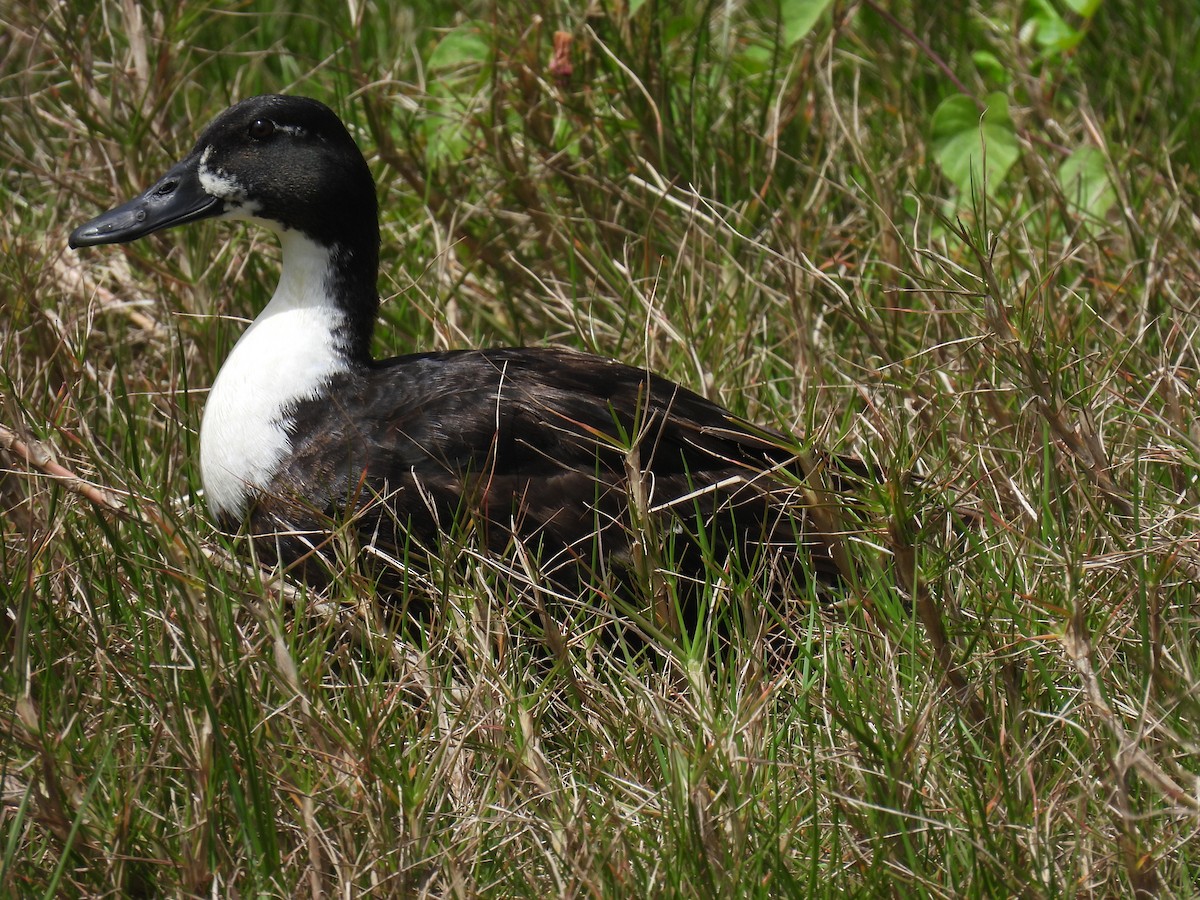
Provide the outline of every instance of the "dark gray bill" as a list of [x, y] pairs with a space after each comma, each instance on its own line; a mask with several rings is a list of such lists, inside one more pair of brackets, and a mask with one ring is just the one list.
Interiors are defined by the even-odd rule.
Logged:
[[205, 192], [201, 186], [198, 173], [199, 158], [194, 154], [175, 166], [154, 185], [139, 196], [122, 205], [103, 214], [74, 230], [69, 237], [69, 247], [76, 248], [105, 244], [129, 242], [168, 227], [219, 215], [224, 211], [223, 201]]

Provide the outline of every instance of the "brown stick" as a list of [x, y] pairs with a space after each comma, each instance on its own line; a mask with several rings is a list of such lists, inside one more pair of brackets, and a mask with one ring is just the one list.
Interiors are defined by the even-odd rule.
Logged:
[[52, 451], [43, 443], [31, 440], [27, 441], [21, 439], [8, 426], [0, 425], [0, 448], [16, 455], [33, 468], [54, 479], [69, 490], [86, 498], [96, 505], [107, 510], [123, 514], [127, 511], [115, 494], [106, 488], [86, 481], [54, 460]]

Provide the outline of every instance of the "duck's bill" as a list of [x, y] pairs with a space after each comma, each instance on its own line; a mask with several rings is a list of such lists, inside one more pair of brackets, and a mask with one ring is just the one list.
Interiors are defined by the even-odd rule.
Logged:
[[103, 214], [74, 230], [69, 237], [69, 247], [74, 248], [98, 245], [129, 242], [169, 227], [220, 215], [223, 211], [223, 201], [204, 191], [199, 178], [197, 161], [190, 157], [175, 166], [154, 185], [136, 198]]

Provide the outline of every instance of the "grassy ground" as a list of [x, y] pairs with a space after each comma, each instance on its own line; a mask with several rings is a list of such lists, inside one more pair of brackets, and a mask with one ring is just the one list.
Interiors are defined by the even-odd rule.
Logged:
[[[1197, 353], [1200, 301], [1200, 23], [1190, 2], [834, 3], [808, 27], [805, 4], [705, 3], [396, 5], [316, 2], [38, 4], [20, 0], [0, 6], [0, 466], [0, 889], [5, 895], [802, 896], [1193, 896], [1200, 881], [1200, 734]], [[422, 637], [393, 636], [347, 586], [322, 599], [247, 569], [239, 541], [218, 535], [195, 492], [198, 412], [223, 355], [275, 285], [278, 252], [266, 234], [218, 223], [79, 254], [65, 249], [70, 228], [151, 183], [227, 102], [262, 91], [305, 92], [335, 105], [368, 150], [386, 216], [380, 352], [521, 343], [572, 346], [647, 365], [754, 418], [872, 461], [888, 474], [850, 551], [858, 575], [838, 603], [789, 606], [790, 663], [764, 667], [757, 638], [664, 647], [672, 663], [608, 653], [584, 639], [547, 656], [520, 621], [529, 598], [505, 596], [481, 565], [429, 573], [440, 615]], [[761, 606], [755, 583], [713, 583], [714, 605]], [[956, 508], [979, 518], [948, 537]]]

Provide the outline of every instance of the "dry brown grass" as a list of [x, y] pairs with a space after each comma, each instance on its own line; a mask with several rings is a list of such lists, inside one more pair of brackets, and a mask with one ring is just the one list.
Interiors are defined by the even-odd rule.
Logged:
[[[1197, 321], [1200, 275], [1197, 25], [1187, 5], [1105, 1], [1077, 50], [1055, 55], [1019, 34], [1024, 4], [896, 11], [898, 29], [871, 3], [834, 3], [830, 19], [792, 49], [776, 46], [765, 7], [514, 8], [249, 5], [233, 13], [195, 4], [11, 4], [0, 11], [0, 249], [0, 639], [0, 891], [9, 894], [640, 896], [1095, 896], [1194, 893], [1197, 813]], [[837, 604], [795, 603], [780, 625], [793, 636], [789, 665], [766, 669], [754, 635], [671, 646], [649, 658], [595, 640], [604, 612], [580, 602], [568, 639], [547, 653], [522, 594], [509, 591], [485, 561], [447, 557], [419, 576], [441, 612], [424, 633], [397, 632], [349, 583], [316, 597], [245, 566], [242, 544], [218, 535], [195, 497], [195, 427], [204, 391], [241, 326], [272, 290], [277, 254], [263, 235], [215, 226], [79, 255], [65, 250], [69, 228], [148, 183], [230, 99], [268, 90], [307, 92], [336, 105], [371, 150], [386, 216], [381, 353], [483, 344], [561, 343], [648, 365], [752, 417], [870, 461], [888, 475], [870, 510], [888, 534], [858, 534], [847, 546], [860, 578]], [[959, 196], [932, 161], [929, 120], [938, 102], [959, 89], [1010, 96], [1022, 157], [986, 204]], [[1058, 177], [1066, 152], [1083, 145], [1101, 150], [1117, 201], [1101, 221], [1083, 218]], [[715, 606], [761, 606], [760, 584], [735, 578], [710, 589]], [[555, 30], [570, 34], [571, 74], [550, 66]], [[973, 53], [990, 52], [1008, 80], [999, 84]], [[946, 530], [956, 508], [979, 516], [970, 527]]]

